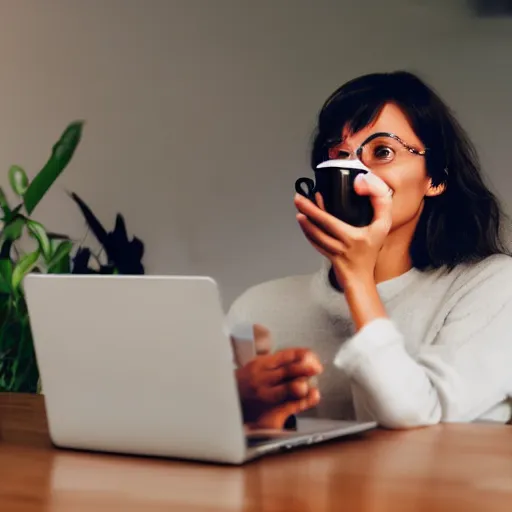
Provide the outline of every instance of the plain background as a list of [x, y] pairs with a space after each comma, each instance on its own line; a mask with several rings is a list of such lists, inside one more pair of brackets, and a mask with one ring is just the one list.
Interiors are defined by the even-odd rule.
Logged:
[[512, 180], [510, 176], [512, 92], [512, 19], [475, 19], [462, 0], [218, 0], [0, 0], [0, 148], [0, 183], [5, 186], [9, 165], [17, 163], [33, 176], [46, 161], [51, 147], [66, 125], [74, 119], [86, 119], [83, 139], [74, 160], [33, 215], [49, 229], [80, 237], [85, 234], [83, 219], [64, 191], [73, 189], [87, 201], [106, 227], [112, 228], [116, 212], [124, 213], [130, 233], [141, 237], [146, 245], [145, 262], [148, 274], [208, 274], [220, 280], [226, 306], [249, 285], [285, 275], [315, 271], [320, 259], [301, 236], [292, 202], [294, 179], [308, 173], [308, 151], [316, 115], [325, 98], [343, 82], [365, 72], [408, 69], [428, 80], [446, 99], [477, 144], [489, 182], [511, 212]]

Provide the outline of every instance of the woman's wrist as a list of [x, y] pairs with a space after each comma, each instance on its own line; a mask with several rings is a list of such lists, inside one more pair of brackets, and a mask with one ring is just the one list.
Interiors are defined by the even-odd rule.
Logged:
[[348, 304], [357, 330], [359, 330], [372, 321], [378, 318], [387, 318], [388, 316], [384, 306], [380, 298], [375, 280], [373, 276], [367, 276], [365, 277], [355, 277], [351, 279], [347, 279], [344, 284], [344, 293]]

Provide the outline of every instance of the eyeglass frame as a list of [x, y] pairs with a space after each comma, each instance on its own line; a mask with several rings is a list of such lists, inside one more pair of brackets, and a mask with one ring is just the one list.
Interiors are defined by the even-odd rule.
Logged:
[[[347, 152], [348, 156], [352, 155], [356, 155], [359, 160], [361, 160], [361, 154], [365, 145], [375, 139], [379, 137], [389, 137], [395, 140], [401, 144], [407, 151], [413, 154], [420, 156], [425, 156], [429, 148], [426, 148], [422, 150], [419, 150], [413, 147], [404, 141], [400, 137], [393, 133], [389, 132], [378, 132], [371, 135], [366, 139], [363, 142], [356, 150], [351, 152]], [[329, 151], [333, 148], [328, 148], [328, 153]]]
[[[393, 139], [400, 143], [407, 151], [413, 154], [420, 156], [426, 156], [427, 152], [431, 149], [427, 147], [422, 150], [418, 150], [407, 143], [405, 141], [395, 134], [390, 132], [378, 132], [371, 135], [366, 139], [363, 142], [355, 151], [348, 153], [349, 156], [355, 154], [360, 161], [361, 159], [361, 154], [365, 145], [370, 142], [376, 138], [385, 136]], [[448, 166], [443, 169], [444, 174], [448, 177], [449, 173]], [[327, 148], [327, 152], [329, 153], [331, 148]], [[337, 142], [341, 143], [342, 141]], [[331, 158], [329, 154], [329, 158]]]

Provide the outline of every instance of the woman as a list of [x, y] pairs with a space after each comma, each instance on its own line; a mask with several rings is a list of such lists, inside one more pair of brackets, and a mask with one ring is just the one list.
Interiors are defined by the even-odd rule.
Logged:
[[[297, 220], [311, 246], [326, 259], [322, 270], [311, 276], [292, 276], [252, 287], [234, 302], [229, 315], [230, 322], [249, 321], [260, 326], [258, 343], [272, 338], [274, 353], [262, 355], [236, 371], [247, 423], [281, 428], [290, 415], [301, 413], [337, 419], [375, 420], [387, 428], [407, 428], [452, 421], [463, 422], [485, 419], [506, 422], [512, 417], [512, 262], [500, 237], [502, 215], [495, 196], [484, 185], [474, 147], [443, 101], [416, 76], [405, 72], [366, 75], [351, 81], [334, 92], [321, 109], [310, 162], [313, 168], [322, 161], [355, 155], [367, 162], [373, 173], [358, 177], [355, 183], [356, 192], [370, 197], [376, 214], [370, 226], [358, 228], [343, 223], [304, 197], [296, 195]], [[371, 144], [373, 134], [382, 132], [394, 136], [378, 138], [379, 144]]]

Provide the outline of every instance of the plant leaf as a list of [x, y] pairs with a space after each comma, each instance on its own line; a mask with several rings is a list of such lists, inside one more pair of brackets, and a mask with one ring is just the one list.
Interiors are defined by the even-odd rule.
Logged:
[[83, 214], [87, 224], [93, 233], [100, 243], [104, 248], [108, 255], [108, 234], [106, 230], [88, 206], [75, 192], [70, 193], [71, 198], [75, 201]]
[[70, 274], [71, 272], [71, 260], [69, 256], [69, 255], [66, 257], [64, 257], [57, 263], [48, 268], [47, 273], [50, 274]]
[[50, 264], [54, 264], [56, 263], [62, 258], [70, 254], [71, 251], [73, 247], [73, 243], [70, 241], [62, 241], [57, 247], [50, 261]]
[[24, 195], [27, 190], [29, 186], [29, 181], [24, 169], [16, 165], [10, 167], [8, 173], [9, 181], [14, 192], [20, 197]]
[[141, 262], [144, 252], [144, 245], [141, 240], [135, 237], [130, 241], [127, 236], [126, 228], [123, 216], [117, 213], [114, 231], [108, 234], [109, 237], [108, 248], [109, 263], [115, 266], [115, 267], [120, 274], [144, 274], [144, 267]]
[[20, 216], [19, 213], [22, 208], [23, 208], [23, 204], [20, 204], [17, 206], [5, 216], [4, 222], [9, 222], [13, 220], [16, 217]]
[[4, 214], [4, 221], [7, 221], [10, 214], [11, 214], [11, 210], [6, 197], [4, 190], [0, 187], [0, 207], [2, 210]]
[[40, 254], [39, 250], [36, 250], [21, 257], [19, 261], [16, 265], [13, 271], [12, 280], [12, 286], [13, 290], [18, 290], [21, 284], [23, 279], [36, 265]]
[[0, 293], [10, 294], [12, 290], [11, 291], [11, 286], [13, 269], [13, 265], [10, 259], [1, 258], [0, 261]]
[[57, 233], [51, 232], [47, 232], [47, 235], [50, 240], [63, 240], [70, 241], [71, 239], [68, 235]]
[[64, 241], [59, 244], [54, 253], [51, 259], [48, 264], [48, 273], [55, 273], [53, 274], [62, 273], [70, 273], [70, 260], [69, 256], [71, 251], [73, 247], [73, 243], [69, 241]]
[[80, 247], [76, 253], [73, 259], [72, 274], [88, 274], [94, 272], [89, 267], [89, 261], [91, 256], [91, 252], [89, 248]]
[[135, 258], [139, 260], [142, 260], [144, 253], [144, 244], [138, 237], [134, 236], [131, 243], [131, 249]]
[[24, 203], [28, 214], [30, 215], [42, 198], [69, 163], [81, 139], [83, 124], [82, 120], [69, 124], [62, 134], [60, 138], [53, 146], [51, 156], [43, 168], [32, 181], [24, 195]]
[[0, 251], [0, 258], [5, 259], [10, 259], [11, 249], [13, 244], [12, 240], [5, 240], [2, 244]]
[[119, 271], [112, 265], [101, 265], [98, 272], [100, 274], [105, 274], [112, 275], [119, 274]]
[[17, 392], [34, 393], [37, 388], [37, 382], [39, 378], [32, 337], [26, 308], [23, 308], [17, 318], [16, 341], [16, 357], [15, 361], [19, 361], [17, 365], [11, 368], [11, 374], [10, 391]]
[[26, 223], [28, 230], [33, 237], [37, 240], [39, 247], [41, 253], [46, 261], [49, 261], [52, 256], [52, 248], [51, 243], [48, 237], [45, 229], [43, 225], [36, 221], [29, 219]]
[[9, 240], [13, 241], [17, 240], [21, 237], [26, 220], [23, 216], [19, 215], [12, 220], [4, 225], [4, 228], [2, 232], [2, 236], [5, 240]]
[[119, 242], [124, 243], [128, 243], [128, 238], [125, 221], [123, 216], [119, 212], [116, 216], [116, 219], [113, 234]]
[[72, 244], [76, 243], [67, 236], [68, 235], [64, 235], [48, 232], [47, 231], [47, 235], [50, 241], [51, 246], [52, 250], [52, 260], [58, 248], [62, 243], [63, 242], [69, 242]]

